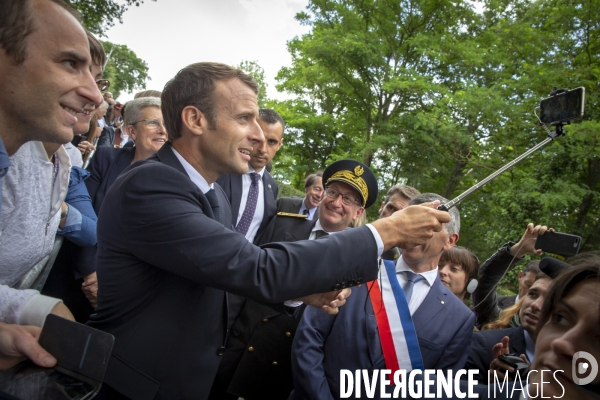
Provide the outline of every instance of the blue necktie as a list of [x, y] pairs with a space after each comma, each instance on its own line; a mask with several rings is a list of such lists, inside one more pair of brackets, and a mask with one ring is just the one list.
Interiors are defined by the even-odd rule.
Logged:
[[410, 300], [412, 296], [413, 290], [415, 283], [425, 279], [422, 275], [416, 274], [410, 271], [403, 271], [406, 275], [407, 281], [403, 288], [405, 295], [407, 303], [410, 303]]
[[236, 231], [244, 235], [247, 233], [255, 213], [258, 197], [259, 190], [258, 183], [260, 176], [258, 173], [250, 173], [252, 181], [250, 186], [247, 200], [244, 211], [240, 220], [236, 227]]

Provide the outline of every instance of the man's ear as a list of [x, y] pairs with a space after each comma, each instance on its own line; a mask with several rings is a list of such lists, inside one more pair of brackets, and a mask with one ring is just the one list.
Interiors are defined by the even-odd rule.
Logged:
[[524, 275], [523, 271], [519, 271], [518, 276], [518, 280], [521, 280], [522, 279]]
[[186, 129], [190, 131], [195, 135], [201, 135], [206, 132], [209, 127], [208, 121], [204, 114], [197, 108], [193, 106], [186, 106], [181, 113], [182, 128]]
[[360, 217], [364, 212], [365, 211], [364, 207], [359, 207], [357, 210], [353, 219], [353, 221]]
[[448, 235], [448, 237], [445, 247], [444, 245], [444, 250], [448, 250], [455, 246], [458, 241], [459, 237], [459, 234], [456, 233], [452, 233]]

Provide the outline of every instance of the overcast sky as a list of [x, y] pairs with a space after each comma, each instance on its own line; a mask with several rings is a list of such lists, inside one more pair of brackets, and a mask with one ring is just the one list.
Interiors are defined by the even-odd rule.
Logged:
[[[173, 77], [178, 70], [194, 62], [212, 61], [235, 65], [244, 60], [257, 62], [265, 71], [269, 98], [283, 99], [283, 95], [276, 92], [274, 79], [281, 66], [290, 65], [291, 61], [286, 45], [287, 41], [309, 31], [308, 27], [300, 25], [293, 17], [305, 8], [309, 0], [159, 0], [155, 2], [147, 0], [139, 7], [131, 7], [124, 15], [122, 24], [118, 24], [107, 32], [108, 40], [114, 43], [126, 45], [148, 64], [151, 80], [147, 80], [147, 89], [162, 90], [166, 82]], [[119, 99], [123, 102], [132, 99], [134, 94], [122, 94]]]

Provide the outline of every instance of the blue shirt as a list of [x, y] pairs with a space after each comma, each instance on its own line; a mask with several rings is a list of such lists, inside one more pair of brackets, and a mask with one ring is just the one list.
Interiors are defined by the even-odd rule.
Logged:
[[[6, 174], [8, 172], [8, 168], [10, 164], [10, 159], [6, 151], [1, 138], [0, 139], [0, 178], [3, 178]], [[1, 201], [2, 197], [2, 186], [0, 182], [0, 212], [2, 207]]]

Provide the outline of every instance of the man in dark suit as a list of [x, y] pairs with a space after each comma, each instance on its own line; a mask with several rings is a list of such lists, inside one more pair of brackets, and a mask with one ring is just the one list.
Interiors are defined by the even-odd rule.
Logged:
[[533, 338], [545, 296], [548, 288], [552, 282], [552, 278], [543, 272], [538, 270], [534, 282], [523, 297], [523, 302], [518, 315], [521, 322], [520, 326], [497, 330], [492, 329], [474, 333], [465, 369], [475, 369], [479, 371], [476, 378], [480, 383], [484, 383], [490, 378], [493, 383], [493, 371], [488, 377], [488, 371], [497, 370], [501, 379], [503, 375], [503, 368], [509, 367], [498, 359], [500, 355], [512, 353], [526, 356], [529, 362], [533, 362], [534, 349], [535, 347]]
[[166, 85], [162, 95], [162, 110], [170, 140], [151, 158], [134, 164], [119, 176], [106, 195], [99, 215], [97, 267], [99, 287], [97, 308], [88, 325], [113, 334], [116, 340], [99, 398], [171, 399], [176, 398], [206, 399], [223, 353], [227, 332], [227, 291], [270, 304], [297, 298], [335, 313], [348, 293], [341, 290], [351, 285], [374, 279], [377, 273], [377, 254], [393, 245], [411, 246], [425, 243], [452, 217], [435, 209], [435, 205], [410, 207], [387, 218], [331, 237], [326, 241], [308, 241], [272, 244], [260, 248], [250, 243], [241, 235], [229, 229], [233, 221], [225, 193], [215, 181], [223, 173], [246, 173], [253, 143], [265, 140], [258, 122], [257, 83], [241, 70], [217, 63], [195, 63], [183, 69]]
[[258, 121], [266, 140], [255, 143], [250, 154], [249, 170], [245, 175], [233, 174], [223, 174], [217, 179], [217, 183], [223, 188], [231, 205], [232, 217], [237, 232], [243, 233], [249, 242], [254, 242], [255, 237], [263, 231], [276, 212], [276, 200], [278, 192], [278, 187], [275, 181], [266, 169], [267, 164], [271, 161], [283, 143], [284, 121], [276, 111], [269, 109], [260, 109]]
[[305, 186], [305, 198], [294, 197], [277, 199], [277, 212], [282, 212], [306, 215], [308, 220], [316, 219], [317, 209], [323, 198], [324, 190], [322, 182], [322, 172], [318, 171], [317, 173], [311, 174], [305, 178], [304, 186]]
[[543, 250], [534, 248], [538, 237], [548, 231], [548, 227], [529, 223], [521, 239], [516, 243], [511, 241], [505, 244], [479, 267], [478, 280], [479, 284], [473, 294], [473, 301], [477, 327], [481, 329], [486, 324], [496, 320], [503, 309], [514, 305], [525, 295], [540, 271], [538, 267], [539, 261], [535, 260], [529, 262], [524, 270], [519, 272], [518, 276], [519, 284], [517, 296], [511, 296], [498, 299], [496, 289], [502, 277], [528, 254], [541, 255]]
[[[284, 399], [288, 397], [293, 388], [290, 353], [292, 341], [301, 313], [292, 317], [260, 303], [249, 299], [244, 302], [243, 310], [232, 325], [231, 332], [218, 374], [220, 390], [214, 387], [210, 398], [222, 400], [228, 399], [235, 400], [239, 397], [249, 400], [254, 399]], [[376, 201], [378, 192], [376, 177], [368, 167], [356, 160], [341, 160], [333, 163], [324, 171], [325, 195], [318, 211], [320, 217], [311, 221], [306, 219], [304, 215], [283, 213], [274, 217], [263, 235], [257, 239], [257, 244], [315, 239], [346, 230], [351, 221], [360, 217], [368, 207]], [[360, 174], [359, 179], [367, 183], [367, 186], [355, 184], [352, 180], [357, 167]]]
[[[336, 316], [320, 315], [307, 308], [295, 336], [292, 348], [292, 362], [294, 382], [294, 391], [290, 399], [340, 399], [340, 369], [359, 370], [389, 369], [393, 367], [393, 360], [387, 360], [389, 352], [384, 356], [378, 318], [381, 308], [374, 310], [372, 303], [374, 296], [379, 300], [381, 295], [374, 295], [366, 284], [353, 290], [353, 294]], [[395, 266], [395, 270], [399, 287], [404, 288], [409, 310], [397, 309], [399, 314], [410, 310], [424, 369], [458, 370], [463, 366], [467, 356], [475, 319], [474, 314], [447, 288], [440, 281], [437, 270], [438, 262], [443, 250], [453, 247], [459, 236], [460, 221], [457, 208], [451, 208], [452, 222], [445, 224], [445, 230], [435, 233], [428, 245], [411, 248], [405, 247]], [[446, 202], [440, 195], [422, 194], [412, 199], [410, 205], [417, 204], [436, 199]], [[396, 336], [392, 334], [390, 340], [410, 345], [403, 336]], [[394, 319], [390, 319], [387, 326], [395, 333]], [[390, 304], [386, 302], [387, 315], [391, 314]], [[385, 284], [382, 290], [390, 290], [389, 284]], [[400, 368], [408, 368], [407, 364], [400, 364]]]

